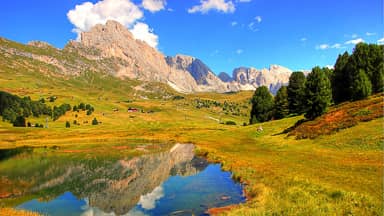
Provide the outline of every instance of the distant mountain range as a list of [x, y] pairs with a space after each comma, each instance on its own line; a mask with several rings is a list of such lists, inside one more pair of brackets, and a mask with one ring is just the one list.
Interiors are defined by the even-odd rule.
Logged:
[[[127, 78], [145, 81], [152, 81], [166, 83], [177, 91], [185, 93], [200, 92], [231, 92], [243, 90], [253, 90], [260, 86], [267, 86], [273, 94], [283, 85], [287, 85], [292, 70], [276, 65], [271, 65], [269, 69], [260, 69], [240, 67], [233, 70], [232, 77], [225, 73], [220, 73], [218, 77], [212, 71], [204, 62], [197, 58], [185, 55], [177, 55], [173, 57], [165, 56], [161, 53], [144, 42], [135, 39], [129, 30], [118, 22], [114, 21], [109, 21], [104, 25], [97, 24], [88, 32], [81, 33], [81, 38], [79, 42], [75, 41], [70, 41], [61, 52], [55, 48], [44, 42], [32, 42], [28, 45], [49, 50], [56, 50], [54, 55], [50, 55], [50, 51], [39, 54], [18, 50], [0, 47], [0, 52], [5, 52], [29, 57], [42, 62], [55, 66], [60, 74], [71, 75], [78, 75], [84, 70], [91, 70], [97, 68], [97, 71], [101, 71], [123, 79]], [[84, 61], [66, 61], [64, 57], [57, 56], [64, 52], [66, 56], [71, 53], [75, 53], [83, 58], [98, 63], [89, 65]]]

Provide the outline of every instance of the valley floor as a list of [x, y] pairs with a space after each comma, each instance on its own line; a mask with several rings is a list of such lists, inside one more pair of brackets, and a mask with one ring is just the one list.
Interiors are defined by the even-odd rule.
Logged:
[[[49, 129], [29, 128], [14, 128], [4, 122], [0, 122], [0, 148], [11, 148], [19, 146], [59, 146], [64, 151], [78, 152], [91, 151], [100, 151], [92, 144], [103, 144], [110, 145], [144, 140], [156, 143], [193, 143], [197, 145], [199, 154], [204, 155], [210, 160], [222, 163], [224, 168], [233, 172], [235, 178], [245, 183], [248, 202], [221, 213], [228, 215], [302, 215], [382, 215], [383, 208], [383, 119], [381, 118], [367, 122], [360, 122], [357, 126], [342, 130], [336, 133], [311, 139], [298, 140], [280, 133], [303, 117], [293, 117], [250, 126], [234, 126], [219, 124], [210, 118], [222, 118], [218, 114], [197, 110], [172, 110], [173, 102], [159, 105], [161, 111], [152, 114], [119, 112], [103, 115], [99, 112], [96, 117], [103, 123], [96, 126], [89, 125], [64, 127], [64, 121], [74, 119], [74, 113], [68, 113], [57, 122], [51, 124]], [[234, 119], [239, 124], [247, 119], [238, 117]], [[145, 101], [135, 105], [150, 106]], [[261, 125], [264, 131], [256, 131]], [[105, 152], [104, 147], [99, 153]]]

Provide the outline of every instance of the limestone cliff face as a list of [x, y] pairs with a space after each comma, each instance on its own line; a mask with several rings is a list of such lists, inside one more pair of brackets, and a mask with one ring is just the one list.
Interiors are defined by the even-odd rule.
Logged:
[[201, 60], [194, 57], [179, 54], [174, 57], [167, 57], [166, 60], [169, 66], [175, 69], [189, 72], [195, 80], [199, 87], [198, 91], [212, 91], [221, 92], [238, 91], [238, 89], [233, 85], [224, 82], [217, 77], [206, 64], [204, 64]]
[[234, 79], [225, 72], [222, 72], [218, 75], [219, 79], [220, 79], [224, 82], [232, 82], [233, 80]]
[[126, 29], [123, 25], [115, 21], [109, 21], [104, 25], [96, 25], [88, 32], [83, 32], [81, 35], [81, 39], [80, 46], [84, 46], [88, 48], [95, 48], [100, 52], [90, 53], [83, 53], [89, 58], [93, 59], [97, 58], [101, 59], [105, 58], [114, 59], [115, 64], [116, 66], [115, 75], [119, 77], [127, 77], [131, 79], [137, 79], [147, 81], [157, 81], [169, 84], [177, 90], [184, 92], [190, 92], [197, 91], [198, 87], [194, 79], [187, 71], [179, 70], [170, 67], [167, 63], [163, 54], [162, 54], [142, 41], [134, 39], [130, 31]]
[[95, 49], [95, 52], [82, 52], [87, 58], [99, 60], [106, 59], [112, 59], [116, 67], [114, 75], [121, 77], [125, 77], [147, 81], [157, 81], [169, 84], [173, 88], [178, 91], [187, 93], [194, 92], [210, 91], [219, 92], [226, 92], [244, 90], [253, 90], [258, 87], [263, 85], [268, 86], [272, 93], [275, 93], [281, 85], [285, 85], [288, 81], [291, 71], [281, 66], [273, 65], [268, 69], [259, 70], [252, 68], [238, 68], [234, 70], [232, 79], [227, 77], [223, 80], [216, 76], [209, 67], [200, 60], [194, 57], [185, 55], [177, 55], [173, 57], [166, 57], [155, 49], [151, 47], [144, 42], [134, 39], [130, 31], [116, 21], [109, 21], [104, 25], [96, 25], [88, 32], [81, 33], [81, 40], [80, 44], [72, 44], [72, 46], [78, 46], [77, 50], [82, 50], [81, 46], [88, 47], [84, 50]]
[[173, 57], [166, 57], [161, 53], [144, 42], [135, 39], [130, 31], [126, 27], [115, 21], [109, 21], [104, 25], [99, 24], [90, 29], [90, 31], [81, 33], [80, 42], [70, 41], [63, 50], [58, 49], [44, 42], [34, 41], [28, 44], [35, 49], [23, 49], [18, 46], [12, 46], [13, 42], [0, 38], [0, 53], [9, 56], [15, 55], [33, 59], [54, 66], [52, 74], [59, 76], [77, 76], [87, 71], [95, 71], [112, 75], [123, 79], [125, 78], [166, 83], [177, 91], [185, 93], [202, 92], [230, 92], [244, 90], [253, 90], [260, 86], [266, 85], [273, 94], [283, 85], [287, 84], [291, 71], [281, 66], [273, 65], [268, 69], [264, 69], [260, 70], [252, 68], [241, 67], [234, 70], [232, 77], [225, 73], [221, 73], [218, 78], [209, 67], [197, 58], [184, 55], [177, 55]]
[[292, 71], [284, 67], [277, 65], [271, 65], [269, 69], [262, 69], [260, 70], [253, 68], [240, 67], [233, 70], [233, 78], [234, 82], [238, 85], [239, 89], [244, 90], [253, 90], [260, 86], [267, 86], [271, 92], [271, 93], [275, 94], [281, 86], [288, 84], [290, 75], [291, 75]]

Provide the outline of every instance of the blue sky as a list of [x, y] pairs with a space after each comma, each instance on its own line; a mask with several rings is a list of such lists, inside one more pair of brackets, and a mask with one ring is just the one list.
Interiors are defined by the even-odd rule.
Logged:
[[377, 0], [225, 0], [111, 0], [93, 1], [71, 0], [57, 1], [35, 0], [31, 1], [19, 0], [2, 0], [0, 10], [0, 36], [23, 43], [33, 40], [46, 41], [61, 49], [71, 39], [76, 39], [78, 31], [86, 31], [95, 23], [102, 22], [111, 17], [120, 21], [139, 38], [147, 41], [166, 55], [185, 54], [200, 58], [216, 73], [224, 71], [230, 74], [235, 67], [244, 66], [260, 68], [269, 67], [270, 64], [278, 64], [294, 70], [309, 69], [317, 65], [322, 66], [333, 65], [338, 55], [346, 50], [351, 52], [356, 42], [363, 41], [371, 43], [384, 43], [383, 34], [384, 25], [383, 16], [383, 0]]

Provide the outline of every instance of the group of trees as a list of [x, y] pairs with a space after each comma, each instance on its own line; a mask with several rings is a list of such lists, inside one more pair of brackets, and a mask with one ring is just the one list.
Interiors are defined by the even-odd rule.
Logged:
[[[3, 121], [8, 121], [12, 123], [16, 127], [24, 127], [28, 125], [33, 125], [31, 123], [27, 124], [25, 119], [31, 116], [38, 117], [42, 115], [50, 116], [54, 121], [56, 120], [67, 112], [72, 110], [71, 105], [65, 103], [58, 106], [54, 106], [53, 109], [45, 103], [45, 99], [41, 99], [37, 101], [33, 101], [30, 97], [25, 97], [21, 98], [17, 96], [4, 91], [0, 91], [0, 114], [2, 117]], [[89, 104], [80, 103], [78, 106], [73, 106], [73, 111], [78, 111], [80, 110], [87, 111], [87, 115], [91, 115], [94, 111], [94, 107]], [[49, 101], [54, 101], [58, 97], [53, 96], [49, 97]], [[35, 124], [39, 126], [41, 125]]]
[[6, 92], [0, 91], [0, 114], [4, 121], [9, 121], [15, 126], [25, 126], [25, 118], [31, 116], [38, 117], [41, 115], [51, 115], [52, 111], [50, 107], [43, 103], [43, 101], [32, 101], [30, 97], [25, 97], [21, 98], [15, 95]]
[[87, 111], [87, 113], [85, 114], [90, 115], [94, 112], [94, 108], [93, 106], [89, 104], [85, 104], [81, 102], [79, 105], [75, 105], [73, 108], [74, 113], [75, 112], [79, 112], [80, 110], [85, 111]]
[[225, 101], [223, 102], [212, 100], [200, 99], [196, 99], [193, 101], [195, 105], [195, 108], [199, 109], [204, 108], [221, 108], [221, 109], [226, 115], [231, 114], [236, 116], [245, 115], [247, 115], [241, 111], [244, 108], [249, 108], [244, 104], [242, 104], [234, 102], [229, 102]]
[[56, 120], [63, 115], [65, 115], [66, 112], [71, 110], [71, 105], [69, 104], [63, 103], [65, 104], [60, 105], [59, 107], [55, 106], [54, 105], [52, 117], [54, 121]]
[[384, 61], [383, 57], [384, 49], [383, 45], [360, 43], [355, 46], [354, 52], [350, 55], [346, 52], [338, 57], [334, 67], [334, 72], [331, 80], [332, 82], [332, 87], [333, 99], [335, 103], [353, 100], [359, 100], [365, 98], [373, 93], [383, 92], [384, 88]]
[[257, 88], [252, 98], [252, 107], [250, 120], [250, 124], [267, 121], [273, 119], [280, 119], [290, 115], [299, 115], [303, 114], [308, 119], [313, 119], [323, 114], [332, 103], [336, 103], [363, 99], [372, 94], [384, 91], [384, 61], [383, 57], [384, 49], [384, 45], [369, 44], [361, 43], [356, 46], [352, 55], [350, 55], [346, 52], [338, 57], [334, 69], [315, 67], [307, 76], [302, 72], [296, 72], [292, 73], [287, 87], [281, 87], [278, 91], [275, 97], [270, 94], [267, 87], [261, 87]]

